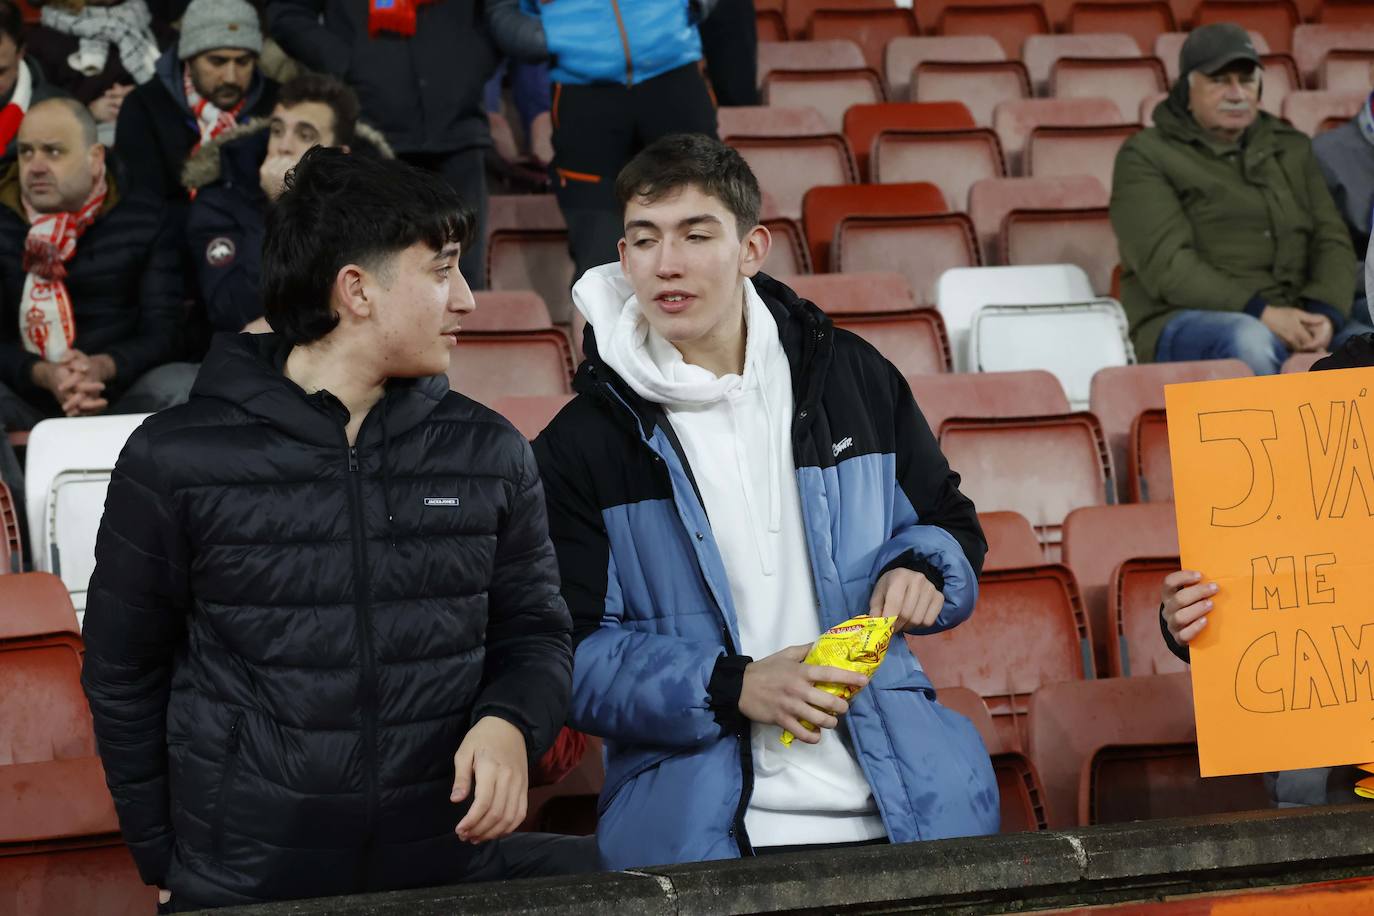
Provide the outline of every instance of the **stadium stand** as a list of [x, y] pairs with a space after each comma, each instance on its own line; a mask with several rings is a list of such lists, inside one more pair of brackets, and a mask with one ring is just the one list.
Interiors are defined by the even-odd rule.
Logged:
[[862, 51], [855, 42], [847, 40], [758, 42], [758, 85], [762, 87], [770, 73], [775, 69], [824, 71], [850, 69], [864, 69], [867, 65]]
[[1159, 35], [1175, 31], [1178, 25], [1167, 3], [1157, 0], [1124, 0], [1124, 2], [1080, 2], [1072, 4], [1065, 30], [1071, 33], [1116, 33], [1130, 35], [1136, 43], [1139, 54], [1151, 54]]
[[989, 129], [972, 127], [968, 129], [930, 131], [884, 130], [873, 140], [870, 172], [874, 182], [930, 181], [939, 186], [950, 206], [959, 211], [967, 211], [969, 191], [973, 184], [983, 179], [1004, 177], [1006, 173], [1000, 144], [995, 133]]
[[993, 126], [996, 108], [1004, 103], [1031, 97], [1030, 80], [1023, 64], [1018, 61], [954, 62], [927, 61], [917, 66], [911, 77], [910, 98], [915, 101], [959, 100], [968, 106], [979, 127]]
[[1073, 264], [1084, 269], [1097, 296], [1108, 296], [1111, 292], [1113, 274], [1120, 260], [1107, 208], [1068, 208], [1064, 209], [1015, 209], [1003, 218], [1000, 251], [1008, 265]]
[[535, 290], [551, 308], [558, 321], [568, 322], [571, 308], [569, 292], [573, 280], [574, 266], [568, 247], [566, 224], [553, 194], [531, 195], [494, 195], [488, 200], [487, 289], [508, 291]]
[[512, 423], [520, 433], [532, 441], [571, 399], [571, 395], [546, 395], [548, 396], [504, 397], [493, 399], [490, 406]]
[[1286, 96], [1283, 102], [1283, 117], [1309, 136], [1314, 136], [1321, 131], [1336, 126], [1354, 117], [1369, 96], [1365, 91], [1351, 92], [1313, 90], [1292, 92]]
[[831, 132], [842, 132], [845, 112], [853, 105], [878, 104], [885, 100], [883, 88], [876, 72], [868, 68], [833, 69], [824, 71], [783, 69], [778, 68], [771, 71], [765, 79], [762, 92], [765, 103], [786, 106], [809, 105], [819, 111]]
[[478, 308], [465, 318], [457, 347], [453, 352], [448, 373], [453, 389], [489, 405], [498, 398], [514, 396], [553, 396], [569, 394], [573, 364], [570, 343], [566, 334], [554, 326], [543, 300], [534, 292], [475, 292]]
[[975, 183], [969, 191], [969, 212], [978, 235], [984, 263], [991, 265], [1007, 263], [1006, 251], [1000, 245], [1007, 216], [1018, 211], [1098, 209], [1105, 208], [1109, 201], [1108, 186], [1093, 176], [1057, 176], [1049, 177], [986, 179]]
[[1274, 116], [1282, 116], [1284, 102], [1291, 93], [1301, 90], [1303, 85], [1296, 64], [1290, 55], [1266, 54], [1261, 56], [1264, 67], [1263, 88], [1260, 103], [1261, 109]]
[[884, 64], [884, 52], [889, 42], [897, 38], [918, 36], [920, 32], [912, 10], [889, 6], [871, 9], [835, 9], [827, 2], [812, 13], [806, 32], [808, 39], [816, 40], [843, 39], [853, 41], [859, 46], [869, 67], [881, 74]]
[[1101, 98], [1046, 99], [1035, 98], [1003, 102], [997, 106], [993, 118], [993, 126], [1002, 144], [1010, 175], [1029, 175], [1022, 163], [1023, 153], [1033, 132], [1040, 127], [1103, 127], [1125, 123], [1121, 112], [1110, 99]]
[[1062, 58], [1055, 63], [1049, 77], [1048, 90], [1050, 95], [1057, 98], [1099, 97], [1111, 99], [1123, 114], [1139, 111], [1143, 99], [1167, 92], [1167, 78], [1162, 64], [1155, 57], [1138, 57], [1107, 60], [1075, 58]]
[[1009, 59], [1020, 59], [1025, 40], [1033, 35], [1050, 33], [1051, 28], [1043, 7], [1035, 3], [1012, 3], [998, 5], [948, 6], [941, 15], [937, 31], [944, 35], [988, 35], [998, 41]]
[[782, 215], [770, 195], [764, 191], [760, 216], [761, 224], [768, 228], [772, 237], [772, 249], [763, 269], [771, 275], [785, 274], [810, 273], [812, 268], [804, 234], [799, 220]]
[[822, 185], [852, 184], [857, 182], [857, 170], [848, 143], [837, 133], [798, 137], [776, 137], [734, 136], [729, 142], [746, 160], [758, 178], [762, 190], [773, 199], [778, 215], [795, 220], [801, 219], [803, 196], [811, 187]]
[[1333, 50], [1364, 51], [1374, 50], [1374, 18], [1359, 24], [1344, 24], [1312, 23], [1299, 25], [1294, 29], [1292, 39], [1292, 55], [1303, 78], [1309, 86], [1317, 87], [1318, 78], [1323, 62]]
[[1291, 0], [1203, 0], [1198, 7], [1192, 21], [1194, 27], [1223, 22], [1239, 24], [1250, 30], [1263, 35], [1270, 50], [1277, 53], [1288, 53], [1291, 49], [1292, 31], [1301, 22], [1298, 12]]
[[1020, 751], [1005, 746], [986, 704], [976, 692], [964, 687], [944, 687], [939, 690], [937, 698], [941, 704], [969, 718], [977, 729], [991, 755], [992, 765], [997, 778], [1001, 807], [1001, 833], [1013, 833], [1047, 829], [1039, 780], [1028, 758]]
[[947, 63], [1004, 61], [1006, 57], [1000, 45], [989, 36], [942, 36], [925, 35], [917, 37], [895, 38], [885, 48], [883, 72], [890, 98], [897, 100], [909, 98], [913, 72], [923, 62], [930, 61]]
[[1129, 495], [1132, 502], [1173, 501], [1172, 470], [1169, 457], [1167, 417], [1163, 409], [1144, 410], [1132, 423], [1128, 449], [1128, 462], [1126, 471]]
[[1034, 35], [1026, 39], [1022, 57], [1037, 94], [1047, 94], [1053, 69], [1059, 60], [1065, 58], [1083, 58], [1096, 60], [1140, 58], [1141, 52], [1139, 46], [1131, 36], [1121, 33]]
[[830, 186], [818, 185], [807, 191], [803, 200], [803, 227], [810, 246], [810, 256], [813, 267], [822, 272], [829, 268], [831, 244], [841, 219], [856, 216], [916, 216], [946, 212], [946, 202], [939, 188], [928, 182], [898, 184], [850, 184]]
[[1168, 94], [1161, 92], [1142, 98], [1139, 110], [1139, 121], [1143, 127], [1154, 127], [1153, 114], [1157, 106], [1165, 100]]
[[1359, 91], [1369, 88], [1371, 68], [1374, 68], [1374, 49], [1351, 50], [1337, 49], [1328, 52], [1323, 60], [1316, 77], [1316, 88], [1332, 91]]
[[[1070, 413], [1069, 403], [1057, 378], [1043, 369], [1018, 372], [988, 372], [909, 376], [908, 381], [916, 400], [933, 432], [939, 434], [944, 423], [951, 418], [997, 418], [1036, 417]], [[992, 513], [999, 516], [1010, 513]]]
[[1052, 177], [1086, 175], [1097, 178], [1106, 188], [1112, 186], [1116, 156], [1124, 142], [1141, 128], [1136, 124], [1073, 127], [1067, 126], [1038, 126], [1032, 130], [1025, 147], [1023, 169], [1030, 177]]
[[843, 119], [843, 132], [855, 154], [860, 176], [870, 176], [869, 156], [878, 135], [886, 131], [944, 131], [969, 129], [976, 126], [967, 107], [960, 102], [917, 103], [911, 102], [891, 102], [874, 105], [854, 105], [845, 111]]
[[[1044, 562], [1043, 550], [1029, 522], [1017, 512], [1000, 511], [996, 512], [979, 513], [979, 521], [988, 544], [988, 551], [984, 560], [984, 570], [1012, 569], [1039, 565]], [[912, 380], [914, 390], [918, 382], [961, 378], [952, 374], [943, 376], [927, 376], [917, 377]]]
[[[849, 216], [839, 222], [831, 249], [831, 266], [837, 272], [871, 271], [896, 269], [907, 278], [919, 306], [935, 306], [938, 281], [946, 270], [979, 266], [980, 262], [972, 221], [961, 212], [919, 216]], [[911, 257], [912, 251], [920, 251], [921, 257]]]
[[0, 481], [0, 575], [8, 573], [21, 571], [23, 560], [23, 544], [15, 501], [11, 489]]
[[1160, 637], [1160, 597], [1164, 579], [1181, 567], [1178, 556], [1164, 557], [1138, 557], [1123, 561], [1114, 571], [1108, 588], [1110, 631], [1107, 642], [1108, 654], [1107, 674], [1114, 677], [1172, 673], [1187, 670], [1188, 666], [1171, 652]]
[[816, 109], [810, 106], [787, 107], [785, 106], [757, 106], [721, 107], [717, 110], [718, 132], [721, 139], [727, 141], [736, 136], [804, 136], [827, 133], [829, 129], [827, 123]]

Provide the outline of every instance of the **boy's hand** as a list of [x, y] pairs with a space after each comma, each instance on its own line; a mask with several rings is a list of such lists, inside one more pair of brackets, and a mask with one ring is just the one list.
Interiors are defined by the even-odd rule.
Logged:
[[526, 815], [529, 772], [525, 737], [514, 725], [498, 717], [486, 716], [479, 720], [468, 732], [454, 757], [455, 775], [451, 801], [459, 804], [473, 794], [473, 803], [467, 814], [457, 825], [456, 834], [465, 842], [476, 844], [509, 835], [524, 821]]
[[821, 734], [802, 725], [803, 720], [825, 729], [834, 729], [838, 724], [838, 716], [845, 714], [849, 707], [845, 700], [819, 689], [816, 684], [832, 683], [863, 688], [869, 680], [861, 674], [833, 667], [803, 664], [811, 646], [792, 646], [745, 667], [739, 705], [740, 712], [752, 722], [783, 727], [802, 742], [814, 744], [821, 740]]
[[876, 617], [897, 617], [896, 629], [899, 633], [913, 627], [929, 627], [935, 623], [943, 607], [944, 596], [925, 575], [905, 568], [894, 568], [881, 576], [876, 584], [870, 600], [869, 615]]
[[1188, 645], [1206, 626], [1208, 621], [1206, 614], [1213, 609], [1212, 597], [1219, 589], [1215, 583], [1203, 582], [1203, 575], [1197, 571], [1181, 570], [1165, 578], [1162, 588], [1162, 612], [1169, 632], [1179, 644]]
[[158, 888], [158, 901], [159, 905], [164, 905], [171, 901], [171, 891], [162, 888]]

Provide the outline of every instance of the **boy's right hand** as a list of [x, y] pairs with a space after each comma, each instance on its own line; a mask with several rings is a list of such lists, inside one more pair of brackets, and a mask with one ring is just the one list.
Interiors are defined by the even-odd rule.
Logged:
[[792, 733], [801, 742], [815, 744], [821, 740], [821, 734], [801, 724], [804, 720], [824, 729], [834, 729], [838, 724], [838, 716], [847, 713], [849, 707], [845, 700], [819, 689], [816, 684], [829, 683], [848, 685], [861, 690], [869, 681], [861, 674], [834, 667], [803, 664], [811, 645], [789, 647], [758, 661], [752, 662], [745, 668], [739, 704], [740, 712], [751, 721], [768, 725], [776, 725]]
[[1201, 572], [1181, 570], [1166, 577], [1162, 589], [1162, 611], [1168, 631], [1179, 644], [1187, 646], [1208, 624], [1207, 614], [1213, 609], [1213, 597], [1219, 589], [1215, 583], [1204, 582]]

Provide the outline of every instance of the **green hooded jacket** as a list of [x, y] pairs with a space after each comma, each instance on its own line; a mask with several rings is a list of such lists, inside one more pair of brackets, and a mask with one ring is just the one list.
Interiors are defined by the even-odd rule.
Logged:
[[1155, 126], [1138, 132], [1123, 145], [1116, 159], [1109, 215], [1119, 243], [1122, 270], [1121, 295], [1139, 359], [1153, 360], [1161, 330], [1178, 311], [1200, 309], [1258, 313], [1262, 304], [1298, 306], [1325, 313], [1328, 306], [1347, 318], [1354, 296], [1357, 261], [1340, 215], [1326, 187], [1308, 137], [1285, 122], [1262, 111], [1238, 144], [1226, 144], [1207, 135], [1188, 111], [1186, 74], [1154, 111]]

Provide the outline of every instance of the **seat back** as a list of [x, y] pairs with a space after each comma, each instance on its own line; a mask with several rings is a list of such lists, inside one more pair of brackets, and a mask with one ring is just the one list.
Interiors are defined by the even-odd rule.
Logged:
[[1271, 51], [1279, 53], [1287, 53], [1291, 50], [1293, 29], [1301, 22], [1296, 6], [1289, 0], [1204, 0], [1197, 7], [1193, 20], [1194, 27], [1223, 22], [1237, 24], [1263, 35]]
[[811, 24], [816, 17], [816, 13], [823, 9], [839, 12], [861, 11], [867, 9], [892, 9], [892, 4], [887, 0], [787, 0], [783, 5], [789, 35], [794, 39], [801, 39], [809, 34]]
[[1352, 92], [1359, 91], [1369, 85], [1371, 68], [1374, 68], [1374, 49], [1356, 50], [1342, 50], [1338, 49], [1328, 52], [1318, 71], [1316, 83], [1318, 87], [1329, 91]]
[[907, 377], [913, 393], [932, 431], [938, 433], [946, 420], [952, 417], [980, 419], [990, 418], [1037, 417], [1069, 413], [1071, 408], [1057, 377], [1041, 369], [1021, 372], [977, 372]]
[[1283, 115], [1292, 125], [1312, 137], [1319, 133], [1323, 123], [1329, 119], [1344, 121], [1354, 118], [1368, 96], [1365, 92], [1351, 92], [1316, 90], [1291, 92], [1283, 101]]
[[1112, 276], [1119, 263], [1119, 252], [1107, 207], [1045, 210], [1014, 210], [1007, 214], [1003, 222], [1000, 249], [1009, 265], [1057, 264], [1066, 263], [1080, 266], [1088, 276], [1095, 293], [1100, 296], [1109, 296], [1112, 288]]
[[[971, 371], [975, 365], [970, 348], [971, 332], [975, 315], [985, 306], [997, 304], [1033, 304], [1089, 301], [1093, 298], [1091, 284], [1082, 269], [1074, 265], [1039, 265], [1028, 267], [991, 267], [950, 269], [941, 274], [937, 286], [936, 301], [950, 335], [955, 371]], [[978, 185], [970, 197], [977, 203]]]
[[1051, 177], [986, 179], [975, 183], [969, 190], [969, 212], [978, 236], [985, 265], [1001, 264], [1008, 260], [1004, 250], [1000, 245], [1007, 216], [1016, 211], [1034, 211], [1107, 208], [1110, 193], [1100, 180], [1089, 175]]
[[930, 181], [938, 186], [951, 209], [962, 211], [968, 208], [968, 192], [976, 181], [1006, 176], [1002, 153], [995, 133], [988, 128], [972, 128], [963, 130], [933, 131], [882, 131], [872, 143], [871, 174], [874, 182]]
[[1084, 2], [1074, 3], [1068, 17], [1067, 30], [1072, 33], [1118, 33], [1130, 35], [1135, 41], [1141, 54], [1152, 54], [1157, 36], [1177, 29], [1176, 21], [1168, 3], [1157, 0], [1136, 0], [1136, 2]]
[[1034, 3], [1010, 3], [997, 5], [952, 6], [946, 8], [940, 18], [938, 32], [943, 35], [988, 35], [998, 41], [1009, 59], [1020, 59], [1025, 41], [1031, 35], [1051, 33], [1050, 24], [1043, 7]]
[[1101, 97], [1111, 99], [1125, 116], [1139, 111], [1142, 100], [1167, 92], [1167, 80], [1162, 63], [1154, 56], [1112, 60], [1073, 58], [1065, 58], [1056, 62], [1049, 78], [1050, 94], [1057, 98], [1088, 97]]
[[843, 39], [834, 39], [822, 41], [787, 41], [777, 42], [759, 41], [757, 47], [757, 83], [762, 87], [771, 71], [777, 69], [800, 70], [834, 70], [867, 67], [863, 53], [855, 42]]
[[960, 100], [969, 108], [978, 127], [992, 126], [996, 108], [1003, 103], [1029, 98], [1031, 94], [1030, 79], [1020, 61], [954, 62], [926, 61], [916, 66], [911, 74], [909, 99], [921, 102]]
[[999, 511], [995, 512], [979, 513], [979, 522], [988, 543], [988, 550], [984, 560], [984, 570], [1012, 569], [1039, 565], [1044, 562], [1043, 550], [1028, 520], [1016, 512]]
[[1121, 58], [1139, 58], [1141, 51], [1134, 38], [1122, 33], [1033, 35], [1026, 39], [1022, 57], [1037, 92], [1043, 92], [1048, 88], [1051, 74], [1056, 62], [1063, 58], [1087, 58], [1098, 59]]
[[4, 482], [0, 480], [0, 574], [18, 572], [22, 569], [23, 555], [23, 548], [16, 504], [11, 490]]
[[1129, 447], [1129, 462], [1127, 472], [1130, 497], [1133, 502], [1169, 502], [1173, 501], [1172, 470], [1170, 460], [1166, 411], [1162, 409], [1149, 409], [1138, 415], [1132, 424]]
[[1088, 626], [1071, 573], [1065, 567], [1049, 564], [1020, 569], [985, 571], [981, 579], [977, 604], [972, 616], [958, 627], [934, 635], [908, 636], [906, 640], [932, 682], [942, 689], [957, 685], [971, 689], [983, 698], [992, 716], [1001, 749], [1025, 750], [1028, 736], [1026, 718], [1032, 694], [1047, 684], [1093, 676]]
[[1001, 738], [984, 701], [976, 692], [964, 687], [943, 687], [938, 692], [938, 701], [944, 706], [967, 717], [978, 730], [990, 754], [994, 773], [998, 783], [1001, 811], [1000, 833], [1013, 833], [1047, 829], [1039, 781], [1029, 760], [1023, 753], [1001, 747]]
[[1139, 110], [1139, 121], [1144, 128], [1154, 126], [1154, 113], [1159, 104], [1165, 101], [1168, 97], [1168, 93], [1156, 93], [1142, 98]]
[[544, 396], [500, 397], [493, 400], [490, 406], [511, 422], [526, 439], [532, 440], [538, 436], [548, 424], [572, 399], [572, 395], [546, 395]]
[[1300, 73], [1311, 84], [1315, 84], [1323, 62], [1332, 50], [1363, 51], [1374, 50], [1374, 21], [1367, 21], [1362, 24], [1301, 24], [1294, 29], [1292, 37], [1292, 54]]
[[1106, 187], [1112, 187], [1116, 156], [1124, 142], [1141, 129], [1138, 124], [1096, 127], [1038, 127], [1032, 132], [1026, 147], [1024, 166], [1027, 174], [1036, 177], [1077, 176], [1084, 175], [1095, 177]]
[[829, 131], [842, 132], [845, 111], [853, 105], [876, 104], [885, 101], [884, 91], [876, 71], [864, 67], [828, 71], [773, 69], [765, 79], [762, 92], [765, 103], [771, 105], [794, 106], [809, 105], [820, 113]]
[[1029, 174], [1029, 170], [1022, 165], [1023, 154], [1032, 134], [1037, 128], [1052, 127], [1103, 127], [1123, 124], [1124, 118], [1115, 103], [1105, 98], [1075, 98], [1071, 99], [1027, 99], [1004, 102], [994, 112], [993, 121], [1005, 154], [1010, 173], [1014, 175]]
[[737, 136], [730, 139], [730, 145], [738, 151], [758, 178], [762, 190], [771, 197], [777, 208], [777, 215], [796, 220], [801, 219], [803, 197], [810, 188], [820, 185], [852, 184], [857, 181], [856, 166], [847, 142], [838, 134], [823, 134], [806, 137], [771, 137]]
[[772, 240], [772, 245], [763, 269], [768, 275], [799, 274], [811, 273], [812, 268], [802, 228], [797, 220], [778, 216], [761, 218], [760, 223], [769, 230]]
[[844, 133], [855, 154], [861, 177], [871, 175], [869, 157], [875, 140], [883, 131], [935, 131], [971, 129], [975, 126], [972, 115], [963, 103], [955, 101], [922, 103], [918, 102], [896, 101], [873, 105], [854, 105], [844, 113], [843, 124]]
[[486, 229], [488, 236], [495, 231], [533, 229], [566, 230], [566, 224], [554, 193], [539, 194], [493, 194], [488, 197], [488, 215]]
[[945, 212], [945, 200], [938, 187], [927, 182], [897, 184], [852, 184], [811, 187], [803, 197], [803, 225], [810, 244], [810, 256], [813, 267], [823, 272], [831, 267], [830, 248], [840, 221], [849, 216], [878, 215], [913, 216]]
[[460, 334], [458, 346], [452, 351], [448, 375], [452, 389], [489, 406], [499, 398], [518, 396], [553, 396], [571, 394], [572, 357], [568, 338], [557, 331], [541, 336], [492, 334], [488, 335]]
[[[1307, 18], [1314, 18], [1324, 24], [1359, 26], [1367, 25], [1374, 21], [1374, 4], [1367, 0], [1318, 0], [1320, 7], [1315, 17], [1307, 16], [1307, 10], [1301, 10]], [[1312, 0], [1306, 0], [1310, 4]]]
[[555, 330], [548, 307], [538, 293], [531, 290], [474, 291], [475, 309], [462, 318], [462, 333], [529, 333], [536, 334]]
[[1136, 557], [1124, 560], [1113, 572], [1108, 590], [1110, 630], [1105, 640], [1108, 651], [1107, 676], [1141, 676], [1187, 671], [1189, 666], [1170, 651], [1161, 633], [1160, 620], [1161, 593], [1164, 579], [1181, 568], [1178, 556], [1163, 557]]
[[757, 41], [777, 43], [787, 41], [789, 37], [786, 28], [786, 22], [781, 9], [764, 9], [756, 5], [754, 15]]
[[1001, 61], [1006, 59], [1001, 47], [991, 36], [930, 36], [893, 38], [885, 48], [883, 75], [888, 87], [890, 99], [897, 100], [910, 98], [910, 85], [912, 72], [924, 61], [957, 62]]
[[[967, 215], [961, 212], [918, 216], [853, 216], [844, 218], [837, 227], [831, 251], [831, 266], [837, 272], [845, 273], [896, 269], [908, 280], [918, 306], [933, 306], [936, 301], [936, 289], [940, 276], [948, 269], [977, 266], [980, 262], [972, 224]], [[911, 251], [921, 251], [921, 258], [910, 257]]]
[[1260, 108], [1273, 116], [1281, 116], [1284, 102], [1291, 93], [1301, 90], [1304, 86], [1292, 56], [1285, 54], [1266, 54], [1261, 56], [1264, 69], [1263, 88], [1260, 100]]
[[846, 39], [853, 41], [859, 46], [869, 67], [881, 74], [883, 68], [885, 48], [890, 41], [897, 38], [916, 36], [920, 34], [916, 19], [911, 10], [890, 6], [868, 9], [834, 9], [828, 8], [817, 9], [811, 16], [807, 37], [813, 40]]
[[546, 304], [553, 320], [566, 323], [571, 317], [570, 289], [575, 279], [575, 265], [569, 252], [567, 230], [551, 229], [501, 229], [490, 234], [487, 251], [487, 287], [492, 290], [534, 290]]
[[726, 141], [735, 136], [807, 136], [826, 133], [830, 128], [818, 110], [809, 105], [792, 107], [761, 105], [753, 106], [721, 107], [717, 109], [717, 126], [719, 138]]
[[1130, 822], [1147, 819], [1202, 816], [1240, 811], [1263, 810], [1273, 805], [1262, 774], [1201, 779], [1197, 744], [1193, 742], [1132, 744], [1105, 745], [1094, 751], [1080, 776], [1080, 821], [1086, 825]]

